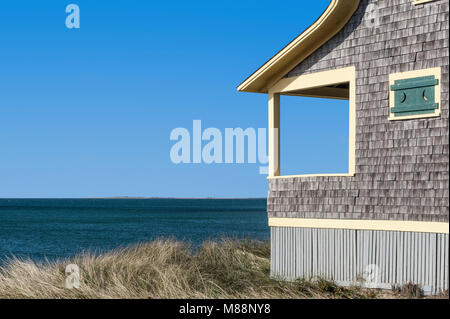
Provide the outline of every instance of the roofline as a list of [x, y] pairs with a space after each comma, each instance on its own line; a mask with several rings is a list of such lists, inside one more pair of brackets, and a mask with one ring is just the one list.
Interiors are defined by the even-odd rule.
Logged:
[[241, 92], [267, 93], [269, 88], [293, 68], [304, 60], [334, 36], [342, 29], [352, 16], [358, 7], [360, 0], [331, 0], [329, 5], [322, 15], [307, 29], [286, 46], [238, 86], [237, 90]]

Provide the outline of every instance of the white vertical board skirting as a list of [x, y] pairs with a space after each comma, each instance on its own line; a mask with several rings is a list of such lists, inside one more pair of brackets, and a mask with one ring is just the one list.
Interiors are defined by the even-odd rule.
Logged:
[[449, 234], [361, 230], [329, 229], [322, 229], [287, 227], [271, 227], [271, 275], [276, 278], [288, 280], [316, 277], [332, 280], [345, 285], [360, 284], [368, 287], [389, 289], [393, 286], [411, 283], [420, 285], [425, 293], [435, 294], [449, 289], [448, 273], [449, 243]]

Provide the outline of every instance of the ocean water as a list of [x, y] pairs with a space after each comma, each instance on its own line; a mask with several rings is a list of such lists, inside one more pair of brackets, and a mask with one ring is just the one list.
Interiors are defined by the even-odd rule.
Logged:
[[217, 239], [224, 236], [239, 238], [250, 238], [264, 240], [269, 238], [265, 199], [0, 199], [0, 262], [8, 256], [13, 256], [42, 260], [46, 258], [50, 260], [72, 256], [83, 251], [89, 250], [99, 252], [150, 240], [157, 238], [173, 238], [198, 244], [208, 239]]

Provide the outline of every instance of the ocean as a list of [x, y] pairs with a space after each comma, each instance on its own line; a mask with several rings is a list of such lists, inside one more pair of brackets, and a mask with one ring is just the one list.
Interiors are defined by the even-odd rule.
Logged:
[[0, 199], [0, 262], [7, 257], [29, 258], [36, 261], [53, 260], [72, 256], [85, 251], [101, 252], [142, 242], [147, 242], [157, 238], [172, 238], [190, 242], [197, 245], [206, 240], [227, 237], [269, 240], [269, 230], [266, 211], [266, 199]]

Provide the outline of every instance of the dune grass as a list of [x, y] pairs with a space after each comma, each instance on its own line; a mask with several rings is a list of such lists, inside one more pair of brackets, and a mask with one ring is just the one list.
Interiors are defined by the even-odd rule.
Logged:
[[[367, 290], [355, 287], [346, 288], [340, 287], [332, 282], [320, 279], [289, 282], [280, 281], [270, 278], [270, 248], [268, 243], [246, 240], [236, 240], [224, 239], [218, 242], [208, 241], [198, 248], [193, 247], [183, 242], [160, 239], [152, 242], [115, 250], [104, 254], [85, 253], [72, 258], [54, 262], [38, 263], [29, 260], [9, 259], [5, 265], [0, 268], [0, 298], [373, 298], [386, 297], [386, 293], [373, 290]], [[65, 289], [65, 267], [69, 264], [79, 265], [81, 278], [79, 289]]]

